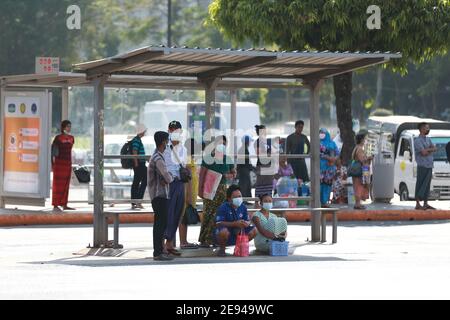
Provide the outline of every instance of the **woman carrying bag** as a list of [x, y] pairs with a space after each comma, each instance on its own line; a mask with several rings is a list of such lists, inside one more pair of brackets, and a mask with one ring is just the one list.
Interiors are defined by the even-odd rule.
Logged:
[[361, 132], [356, 135], [356, 145], [352, 153], [352, 162], [348, 171], [348, 175], [353, 177], [352, 178], [355, 197], [355, 204], [354, 209], [365, 210], [366, 208], [365, 206], [361, 205], [361, 201], [367, 200], [369, 197], [369, 183], [363, 183], [362, 174], [363, 166], [369, 166], [373, 156], [368, 157], [365, 152], [364, 147], [365, 140], [367, 133]]

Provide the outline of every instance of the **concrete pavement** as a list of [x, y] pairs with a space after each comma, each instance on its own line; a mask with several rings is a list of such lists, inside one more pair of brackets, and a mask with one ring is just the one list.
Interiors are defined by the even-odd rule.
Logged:
[[[92, 240], [92, 227], [79, 226], [11, 228], [0, 228], [0, 299], [231, 299], [380, 299], [450, 299], [450, 249], [450, 221], [416, 222], [343, 222], [339, 228], [339, 241], [336, 245], [306, 243], [310, 230], [309, 224], [294, 224], [289, 226], [289, 237], [292, 255], [288, 257], [270, 257], [254, 256], [247, 258], [225, 257], [179, 258], [172, 262], [162, 264], [145, 258], [152, 255], [152, 225], [129, 225], [121, 227], [121, 241], [125, 246], [125, 250], [109, 257], [78, 256], [72, 253], [80, 253]], [[191, 241], [197, 238], [200, 227], [191, 227], [188, 234]], [[243, 283], [248, 290], [237, 290]]]

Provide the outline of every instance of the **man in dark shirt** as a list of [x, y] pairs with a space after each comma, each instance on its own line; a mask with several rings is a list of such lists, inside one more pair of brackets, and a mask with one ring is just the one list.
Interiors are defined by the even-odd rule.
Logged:
[[225, 202], [218, 208], [216, 216], [216, 225], [215, 234], [216, 242], [219, 246], [218, 256], [226, 256], [225, 250], [226, 246], [231, 246], [236, 244], [237, 235], [242, 231], [243, 231], [247, 234], [250, 242], [257, 234], [255, 227], [250, 225], [250, 221], [246, 207], [243, 203], [242, 194], [239, 187], [234, 184], [227, 189], [227, 201]]
[[[310, 142], [306, 135], [302, 134], [304, 126], [304, 121], [300, 120], [295, 123], [295, 133], [291, 134], [287, 139], [286, 144], [286, 154], [308, 154], [310, 149]], [[301, 179], [305, 182], [309, 181], [309, 177], [307, 168], [306, 163], [304, 158], [300, 159], [288, 159], [288, 163], [293, 167], [294, 173], [297, 179]]]

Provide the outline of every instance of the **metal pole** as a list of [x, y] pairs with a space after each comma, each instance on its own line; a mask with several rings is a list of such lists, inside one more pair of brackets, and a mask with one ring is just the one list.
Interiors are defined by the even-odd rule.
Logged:
[[62, 89], [62, 116], [61, 114], [62, 119], [61, 119], [62, 121], [70, 119], [69, 118], [69, 91], [67, 86], [64, 86]]
[[205, 95], [205, 113], [206, 131], [210, 130], [215, 128], [215, 102], [216, 100], [215, 91], [218, 81], [218, 79], [206, 79], [208, 80], [204, 81], [206, 94]]
[[[311, 166], [311, 197], [310, 206], [314, 208], [318, 208], [321, 206], [320, 197], [320, 160], [319, 121], [319, 91], [324, 81], [319, 80], [317, 81], [313, 81], [309, 83], [310, 91], [310, 120]], [[320, 242], [320, 215], [313, 214], [311, 220], [312, 229], [311, 242]]]
[[[233, 154], [237, 156], [237, 137], [236, 133], [237, 125], [237, 92], [236, 90], [232, 90], [230, 91], [231, 103], [231, 125], [233, 141]], [[236, 163], [236, 157], [233, 162]]]
[[171, 29], [172, 23], [172, 0], [168, 0], [168, 32], [167, 36], [168, 38], [167, 43], [168, 47], [171, 47], [172, 45], [172, 27]]
[[104, 94], [105, 78], [103, 77], [94, 80], [94, 247], [99, 248], [102, 246], [106, 246], [108, 238], [108, 226], [104, 211], [104, 190], [103, 188], [104, 160]]

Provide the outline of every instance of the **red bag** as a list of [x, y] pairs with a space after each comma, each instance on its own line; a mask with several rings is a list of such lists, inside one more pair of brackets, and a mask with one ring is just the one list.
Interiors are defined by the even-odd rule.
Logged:
[[242, 229], [239, 235], [237, 235], [236, 243], [234, 252], [234, 256], [239, 257], [248, 257], [249, 255], [249, 241], [248, 237], [245, 233], [244, 229]]

